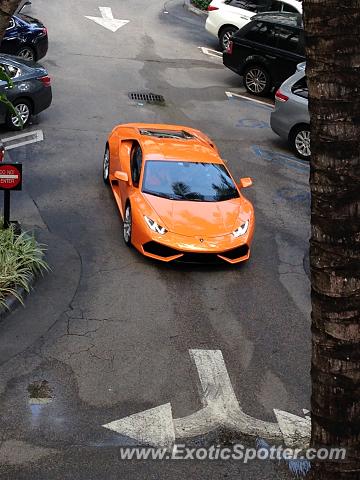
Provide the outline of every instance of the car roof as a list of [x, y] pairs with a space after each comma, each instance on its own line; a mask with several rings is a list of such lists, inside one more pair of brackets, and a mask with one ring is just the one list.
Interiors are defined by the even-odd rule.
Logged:
[[265, 13], [258, 14], [252, 17], [250, 21], [265, 21], [269, 23], [275, 23], [273, 24], [283, 25], [300, 28], [303, 28], [302, 15], [294, 13], [286, 12], [280, 12], [276, 13], [272, 12], [263, 12]]
[[[126, 124], [117, 126], [118, 133], [122, 136], [131, 138], [137, 140], [141, 146], [143, 151], [143, 160], [158, 160], [192, 162], [213, 163], [223, 163], [217, 152], [216, 148], [212, 147], [202, 136], [203, 134], [199, 131], [186, 126], [162, 124]], [[177, 138], [161, 138], [161, 132], [174, 133]], [[160, 131], [160, 137], [156, 134]]]

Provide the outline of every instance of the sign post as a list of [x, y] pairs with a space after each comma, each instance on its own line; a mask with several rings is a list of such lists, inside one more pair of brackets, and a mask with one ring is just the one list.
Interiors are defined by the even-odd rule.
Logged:
[[22, 184], [22, 164], [16, 163], [0, 163], [0, 190], [4, 190], [4, 206], [3, 210], [4, 218], [4, 227], [5, 229], [9, 228], [10, 224], [10, 194], [11, 190], [21, 190]]

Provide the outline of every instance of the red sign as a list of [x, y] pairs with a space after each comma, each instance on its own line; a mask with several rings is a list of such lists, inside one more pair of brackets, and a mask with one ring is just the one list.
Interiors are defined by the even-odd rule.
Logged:
[[22, 165], [18, 164], [0, 163], [0, 190], [21, 190], [22, 178]]

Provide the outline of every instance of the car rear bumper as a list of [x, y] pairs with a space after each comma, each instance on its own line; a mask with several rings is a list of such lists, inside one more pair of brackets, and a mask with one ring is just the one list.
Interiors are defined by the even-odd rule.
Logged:
[[240, 65], [236, 62], [233, 55], [228, 53], [225, 50], [223, 53], [223, 64], [228, 68], [234, 72], [240, 75], [241, 75], [241, 69]]
[[34, 43], [34, 45], [36, 52], [36, 60], [38, 60], [42, 58], [47, 54], [48, 48], [48, 36], [46, 35], [42, 35], [38, 37]]
[[52, 91], [51, 86], [47, 87], [44, 87], [33, 94], [32, 98], [34, 110], [33, 109], [33, 114], [38, 114], [49, 107], [51, 105], [52, 101]]
[[289, 119], [286, 115], [282, 115], [279, 111], [275, 110], [271, 112], [270, 117], [270, 124], [272, 131], [282, 138], [286, 140], [288, 139], [289, 134], [291, 127], [291, 123], [290, 125]]
[[218, 37], [219, 27], [218, 22], [215, 22], [213, 16], [214, 15], [209, 14], [206, 21], [205, 26], [205, 30], [206, 28], [207, 32], [216, 37]]

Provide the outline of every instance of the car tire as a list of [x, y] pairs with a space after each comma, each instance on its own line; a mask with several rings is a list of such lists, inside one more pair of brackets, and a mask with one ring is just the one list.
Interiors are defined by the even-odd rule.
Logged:
[[228, 26], [229, 27], [225, 27], [220, 31], [219, 36], [219, 45], [221, 50], [223, 51], [227, 49], [230, 40], [233, 34], [238, 30], [236, 27]]
[[36, 54], [33, 48], [29, 46], [24, 46], [18, 51], [17, 56], [18, 56], [26, 60], [31, 61], [36, 61]]
[[243, 77], [244, 85], [247, 91], [253, 95], [258, 96], [263, 96], [267, 95], [270, 91], [272, 87], [271, 77], [268, 72], [263, 66], [259, 65], [251, 65], [246, 68]]
[[103, 175], [103, 180], [106, 185], [109, 185], [110, 183], [109, 177], [110, 167], [110, 154], [109, 145], [107, 144], [105, 148], [105, 150], [103, 160], [103, 165], [102, 169]]
[[13, 113], [9, 111], [7, 115], [6, 122], [7, 126], [12, 130], [20, 130], [28, 125], [32, 114], [32, 106], [30, 102], [26, 99], [18, 99], [13, 102], [14, 108], [18, 111], [23, 121], [23, 125], [21, 125], [18, 118]]
[[130, 203], [127, 203], [125, 207], [124, 217], [123, 222], [123, 236], [125, 244], [129, 247], [131, 246], [132, 225], [132, 219], [131, 208]]
[[295, 128], [291, 133], [289, 138], [291, 147], [296, 155], [300, 158], [304, 160], [310, 160], [311, 156], [310, 143], [310, 129], [309, 125], [302, 125]]

